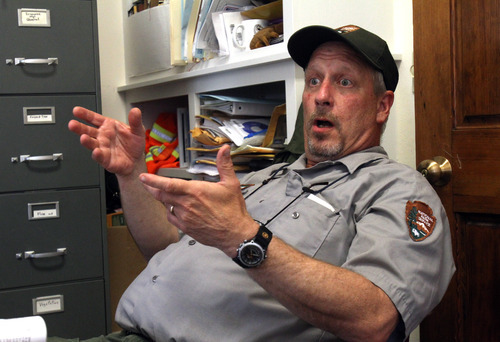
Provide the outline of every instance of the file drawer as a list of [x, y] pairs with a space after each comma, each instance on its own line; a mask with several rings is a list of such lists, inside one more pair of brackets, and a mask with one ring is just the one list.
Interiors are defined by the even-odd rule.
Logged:
[[24, 286], [29, 286], [66, 281], [103, 277], [103, 251], [101, 205], [101, 196], [99, 188], [58, 191], [42, 191], [23, 193], [16, 193], [0, 195], [0, 206], [3, 212], [0, 234], [0, 262], [2, 266], [2, 275], [0, 279], [0, 290]]
[[1, 3], [0, 20], [2, 24], [2, 32], [0, 39], [0, 93], [8, 94], [19, 93], [45, 93], [96, 92], [96, 53], [97, 49], [94, 45], [93, 20], [92, 2], [77, 0], [3, 0]]
[[84, 339], [101, 335], [106, 333], [105, 294], [103, 280], [95, 280], [75, 283], [59, 284], [55, 286], [45, 286], [6, 291], [0, 291], [0, 318], [24, 317], [33, 315], [34, 304], [47, 324], [48, 336], [56, 336], [70, 338], [79, 337]]
[[90, 152], [80, 145], [78, 136], [68, 130], [67, 125], [72, 116], [72, 110], [75, 105], [80, 105], [93, 109], [97, 108], [96, 97], [91, 95], [79, 96], [28, 96], [0, 97], [1, 104], [0, 113], [2, 120], [0, 127], [0, 135], [3, 145], [0, 149], [0, 165], [2, 172], [0, 179], [0, 192], [33, 190], [80, 186], [95, 186], [99, 184], [100, 173], [98, 165], [91, 159]]

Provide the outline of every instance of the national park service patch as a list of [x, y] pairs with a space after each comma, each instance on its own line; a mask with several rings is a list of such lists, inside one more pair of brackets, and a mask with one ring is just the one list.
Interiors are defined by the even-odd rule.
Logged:
[[433, 215], [432, 209], [425, 203], [418, 201], [412, 202], [408, 201], [406, 205], [406, 221], [409, 232], [410, 237], [415, 241], [422, 241], [431, 235], [434, 229], [436, 223], [436, 219]]

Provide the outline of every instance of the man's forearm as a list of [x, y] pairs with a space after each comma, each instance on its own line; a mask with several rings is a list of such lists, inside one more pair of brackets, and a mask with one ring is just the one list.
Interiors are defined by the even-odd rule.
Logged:
[[259, 268], [251, 269], [249, 273], [258, 283], [292, 312], [313, 325], [330, 332], [347, 341], [366, 340], [374, 341], [381, 340], [386, 340], [395, 328], [398, 321], [398, 313], [388, 296], [380, 289], [367, 279], [351, 271], [313, 259], [297, 251], [277, 238], [272, 239], [268, 252], [268, 258]]
[[128, 228], [142, 253], [148, 261], [152, 256], [172, 243], [177, 241], [179, 237], [176, 228], [167, 221], [166, 209], [163, 204], [154, 199], [145, 189], [143, 185], [138, 178], [139, 174], [147, 171], [145, 167], [141, 167], [130, 175], [124, 177], [117, 175], [120, 186], [120, 190], [121, 200]]

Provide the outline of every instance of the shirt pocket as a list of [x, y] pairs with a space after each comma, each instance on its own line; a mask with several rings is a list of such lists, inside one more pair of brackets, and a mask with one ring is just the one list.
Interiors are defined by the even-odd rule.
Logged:
[[324, 243], [339, 219], [339, 210], [335, 205], [328, 202], [316, 195], [309, 194], [290, 206], [282, 213], [271, 222], [267, 226], [274, 234], [285, 242], [301, 252], [313, 258]]

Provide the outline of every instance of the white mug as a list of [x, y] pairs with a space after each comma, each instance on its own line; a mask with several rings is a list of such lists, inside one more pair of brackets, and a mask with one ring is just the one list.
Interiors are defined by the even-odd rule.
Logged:
[[266, 27], [269, 23], [265, 20], [259, 19], [251, 19], [247, 20], [243, 20], [240, 24], [235, 26], [232, 32], [232, 38], [234, 46], [242, 50], [250, 50], [250, 43], [255, 34], [260, 30]]

